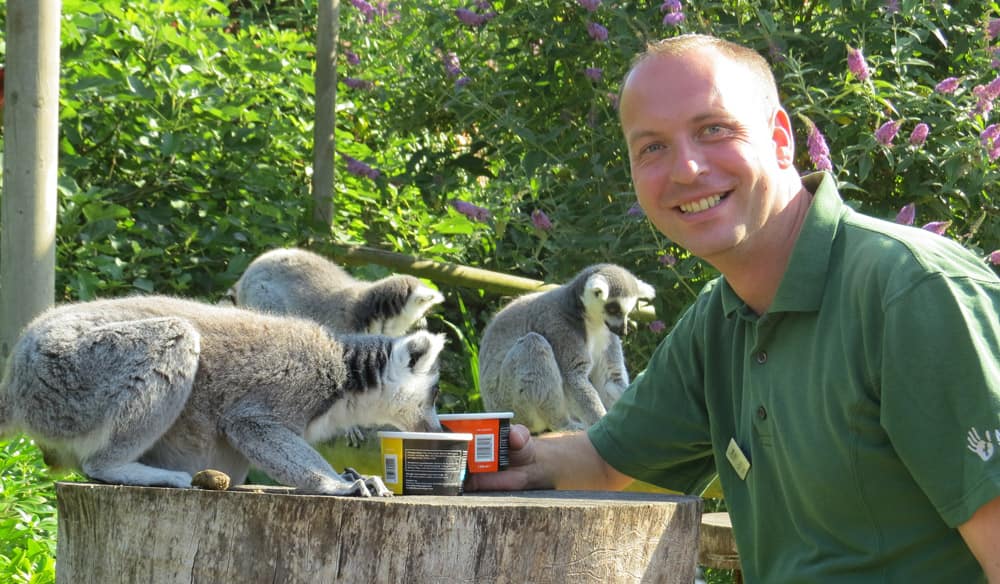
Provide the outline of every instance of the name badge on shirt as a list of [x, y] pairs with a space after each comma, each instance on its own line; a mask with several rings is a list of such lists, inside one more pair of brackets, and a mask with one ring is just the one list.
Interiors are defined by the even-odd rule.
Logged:
[[726, 451], [726, 457], [741, 480], [745, 480], [751, 466], [750, 462], [745, 455], [742, 450], [733, 438], [731, 438]]

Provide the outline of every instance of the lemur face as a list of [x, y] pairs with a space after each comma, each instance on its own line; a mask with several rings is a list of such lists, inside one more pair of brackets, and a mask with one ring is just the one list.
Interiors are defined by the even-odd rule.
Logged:
[[601, 323], [614, 333], [621, 336], [627, 333], [628, 325], [628, 315], [636, 305], [638, 298], [633, 296], [611, 296], [611, 287], [606, 277], [600, 274], [595, 274], [587, 281], [583, 298], [587, 320], [597, 326]]
[[627, 334], [628, 330], [628, 315], [634, 308], [638, 299], [634, 297], [622, 297], [611, 301], [605, 304], [603, 308], [604, 317], [603, 319], [605, 324], [609, 330], [619, 336], [623, 336]]

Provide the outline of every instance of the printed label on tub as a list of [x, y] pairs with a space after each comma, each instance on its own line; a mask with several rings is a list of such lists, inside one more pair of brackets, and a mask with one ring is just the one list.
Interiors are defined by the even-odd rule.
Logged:
[[454, 495], [461, 494], [466, 469], [467, 445], [472, 437], [467, 435], [464, 440], [415, 438], [382, 436], [383, 480], [389, 490], [398, 495]]
[[443, 426], [454, 432], [470, 433], [474, 436], [467, 455], [469, 473], [492, 472], [506, 469], [509, 465], [509, 445], [510, 423], [513, 413], [507, 412], [498, 413], [450, 414], [440, 414], [439, 418]]

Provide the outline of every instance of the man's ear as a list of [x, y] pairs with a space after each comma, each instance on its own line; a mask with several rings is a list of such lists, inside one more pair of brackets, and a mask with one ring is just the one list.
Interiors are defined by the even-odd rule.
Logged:
[[779, 106], [775, 111], [772, 121], [772, 137], [775, 147], [775, 154], [779, 167], [784, 168], [789, 168], [793, 166], [794, 160], [794, 137], [789, 117], [786, 111]]

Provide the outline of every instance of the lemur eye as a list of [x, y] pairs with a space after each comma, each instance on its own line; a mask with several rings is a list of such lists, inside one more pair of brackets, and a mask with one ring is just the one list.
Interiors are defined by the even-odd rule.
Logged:
[[622, 313], [621, 307], [616, 303], [609, 303], [605, 305], [604, 309], [607, 314], [614, 316], [620, 316]]

